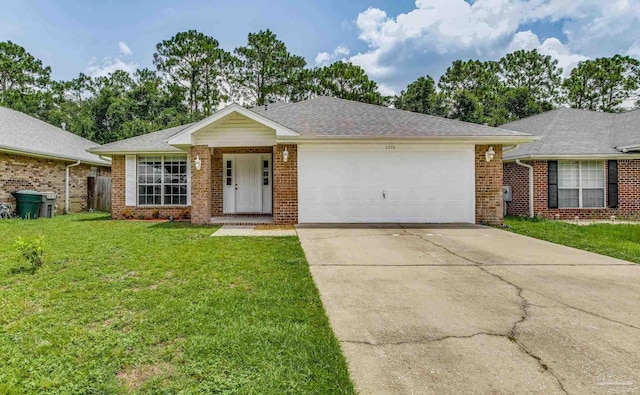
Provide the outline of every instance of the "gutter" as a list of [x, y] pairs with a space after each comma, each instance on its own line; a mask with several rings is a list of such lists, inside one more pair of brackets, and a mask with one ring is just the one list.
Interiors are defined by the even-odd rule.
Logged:
[[515, 145], [505, 148], [503, 146], [503, 148], [502, 152], [504, 156], [504, 152], [505, 153], [515, 150], [519, 148], [520, 144], [515, 144]]
[[533, 170], [533, 166], [523, 163], [518, 159], [516, 159], [515, 162], [517, 165], [525, 167], [529, 169], [529, 214], [530, 218], [534, 218], [535, 214], [534, 213], [534, 186], [533, 181], [534, 177]]
[[69, 215], [69, 188], [70, 168], [73, 167], [77, 166], [81, 164], [81, 161], [78, 160], [77, 162], [66, 166], [65, 171], [65, 213]]

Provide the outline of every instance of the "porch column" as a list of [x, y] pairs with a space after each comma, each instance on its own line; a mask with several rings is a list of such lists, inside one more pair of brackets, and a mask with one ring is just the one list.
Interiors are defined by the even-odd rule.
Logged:
[[[212, 213], [211, 203], [212, 185], [211, 150], [208, 146], [193, 146], [190, 153], [191, 163], [191, 222], [198, 225], [209, 224], [211, 219]], [[194, 159], [199, 156], [202, 163], [200, 171], [195, 168]]]
[[[273, 218], [275, 224], [298, 224], [298, 179], [297, 156], [297, 145], [283, 145], [277, 144], [273, 150]], [[287, 163], [283, 159], [283, 152], [286, 148], [288, 154]]]

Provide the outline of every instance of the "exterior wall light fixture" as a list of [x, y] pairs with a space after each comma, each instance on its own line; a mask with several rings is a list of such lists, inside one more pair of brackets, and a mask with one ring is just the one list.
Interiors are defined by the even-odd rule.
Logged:
[[492, 146], [491, 145], [487, 151], [486, 150], [485, 156], [486, 162], [489, 162], [494, 159], [495, 155], [495, 151], [494, 151]]
[[194, 164], [197, 171], [201, 170], [202, 164], [202, 162], [198, 155], [194, 161]]
[[286, 147], [285, 148], [282, 154], [283, 156], [283, 162], [287, 162], [288, 160], [289, 153]]

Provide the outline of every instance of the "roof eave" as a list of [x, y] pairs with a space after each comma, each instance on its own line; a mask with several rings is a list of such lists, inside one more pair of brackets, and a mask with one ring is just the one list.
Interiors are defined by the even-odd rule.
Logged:
[[174, 150], [166, 149], [157, 149], [159, 150], [151, 149], [140, 149], [138, 150], [108, 150], [104, 151], [88, 150], [88, 152], [98, 155], [104, 156], [125, 155], [134, 155], [157, 154], [164, 154], [168, 155], [183, 154], [187, 154], [188, 152], [178, 149]]
[[531, 135], [507, 136], [329, 136], [305, 135], [307, 136], [287, 137], [276, 137], [277, 143], [355, 143], [370, 142], [399, 141], [408, 143], [412, 142], [431, 143], [466, 143], [506, 145], [521, 144], [529, 143], [539, 140], [539, 137]]
[[82, 163], [95, 165], [100, 166], [111, 166], [111, 162], [107, 161], [95, 160], [91, 160], [84, 158], [72, 156], [53, 155], [53, 154], [35, 150], [31, 150], [27, 151], [19, 148], [2, 145], [0, 145], [0, 152], [2, 152], [19, 155], [26, 156], [36, 157], [44, 159], [50, 159], [64, 161], [75, 162], [79, 161]]
[[603, 160], [610, 159], [614, 160], [623, 159], [640, 159], [640, 153], [633, 154], [631, 153], [605, 153], [603, 154], [530, 154], [506, 157], [502, 160], [505, 162], [514, 162], [517, 160]]

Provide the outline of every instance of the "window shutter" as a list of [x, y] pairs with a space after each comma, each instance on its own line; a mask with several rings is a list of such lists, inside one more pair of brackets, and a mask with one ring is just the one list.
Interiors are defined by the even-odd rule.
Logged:
[[558, 208], [558, 161], [548, 161], [548, 208], [553, 209]]
[[608, 160], [608, 188], [607, 192], [608, 198], [608, 208], [618, 208], [618, 160]]
[[136, 188], [137, 184], [136, 180], [137, 174], [136, 168], [137, 166], [136, 155], [126, 155], [125, 182], [125, 206], [136, 206], [136, 195], [137, 197]]

